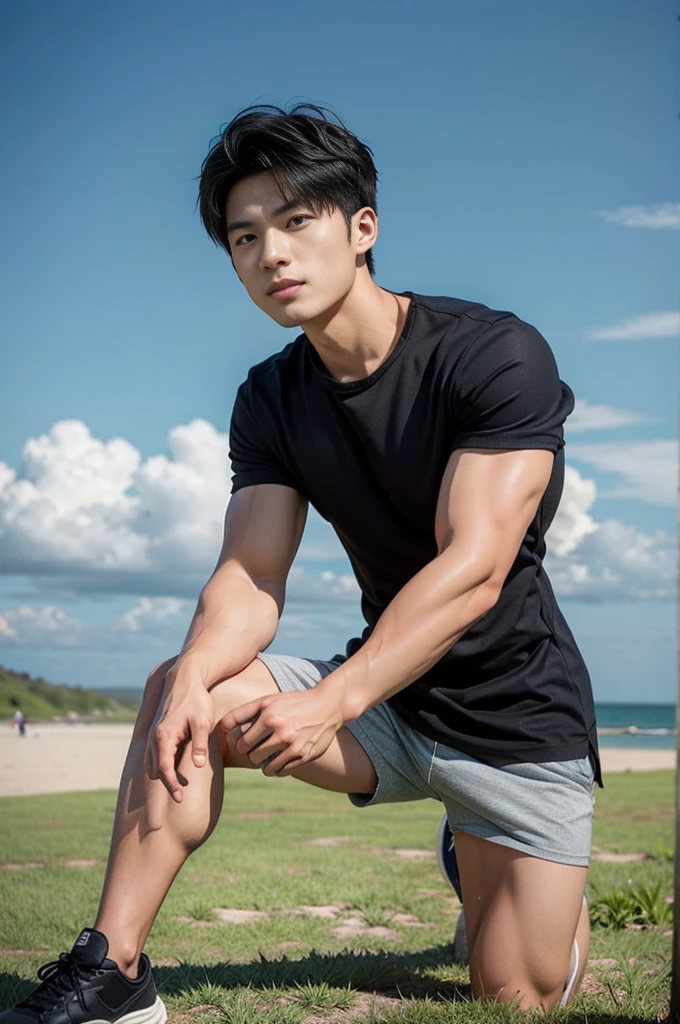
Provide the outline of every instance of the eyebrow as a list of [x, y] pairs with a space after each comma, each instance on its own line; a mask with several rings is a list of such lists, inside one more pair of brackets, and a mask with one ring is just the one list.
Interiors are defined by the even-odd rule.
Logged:
[[[292, 200], [282, 204], [273, 211], [273, 215], [277, 217], [291, 210], [306, 205], [302, 202], [297, 200]], [[254, 222], [249, 220], [234, 221], [227, 225], [226, 233], [229, 234], [234, 231], [254, 226]]]

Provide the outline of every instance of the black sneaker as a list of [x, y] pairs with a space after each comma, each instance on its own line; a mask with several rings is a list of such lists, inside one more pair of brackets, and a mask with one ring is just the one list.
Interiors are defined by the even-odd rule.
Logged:
[[115, 1024], [165, 1024], [167, 1014], [164, 1004], [157, 995], [148, 958], [142, 953], [138, 978], [133, 981], [123, 974], [113, 960], [107, 959], [108, 941], [102, 933], [93, 929], [85, 929], [81, 933], [70, 953], [61, 953], [59, 959], [39, 967], [38, 974], [41, 983], [32, 994], [14, 1008], [0, 1014], [0, 1024]]

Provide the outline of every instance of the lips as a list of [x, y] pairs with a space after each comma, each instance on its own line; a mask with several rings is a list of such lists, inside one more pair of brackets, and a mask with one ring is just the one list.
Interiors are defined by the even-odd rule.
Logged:
[[284, 299], [292, 297], [302, 288], [303, 282], [285, 279], [273, 284], [268, 291], [268, 295], [274, 298], [280, 299]]

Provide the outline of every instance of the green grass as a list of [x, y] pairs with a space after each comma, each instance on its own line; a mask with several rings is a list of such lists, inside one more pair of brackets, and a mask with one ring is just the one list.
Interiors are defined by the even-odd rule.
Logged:
[[[433, 849], [442, 806], [430, 800], [357, 811], [345, 798], [291, 780], [267, 780], [258, 772], [230, 772], [224, 813], [212, 839], [189, 859], [164, 904], [146, 947], [173, 1024], [286, 1024], [351, 1021], [360, 1024], [480, 1024], [528, 1019], [510, 1006], [470, 1001], [467, 970], [452, 964], [450, 945], [459, 908], [433, 860], [405, 860], [393, 852], [401, 848]], [[548, 1015], [558, 1021], [603, 1024], [655, 1021], [668, 1010], [671, 911], [673, 822], [673, 772], [608, 775], [604, 792], [598, 792], [594, 844], [612, 853], [648, 853], [648, 860], [624, 863], [593, 862], [589, 879], [593, 926], [589, 987], [569, 1009]], [[37, 966], [71, 946], [80, 928], [93, 922], [102, 881], [116, 794], [107, 792], [0, 799], [0, 865], [42, 865], [0, 871], [0, 1007], [10, 1006], [30, 991]], [[338, 921], [289, 913], [300, 906], [343, 904], [338, 916], [363, 919], [366, 932], [348, 940], [331, 934]], [[236, 925], [217, 919], [215, 907], [267, 911], [269, 918]], [[394, 914], [413, 914], [424, 926], [412, 927], [394, 920]], [[341, 837], [337, 845], [311, 845], [317, 837]], [[374, 927], [389, 928], [392, 938], [371, 934]]]

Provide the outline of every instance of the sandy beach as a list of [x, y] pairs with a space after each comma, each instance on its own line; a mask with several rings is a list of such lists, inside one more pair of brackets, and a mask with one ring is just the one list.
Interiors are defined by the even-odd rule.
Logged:
[[[28, 725], [26, 737], [20, 738], [10, 725], [0, 724], [0, 796], [22, 795], [117, 788], [132, 730], [130, 725], [49, 724]], [[601, 752], [603, 772], [641, 771], [675, 768], [676, 759], [675, 750], [620, 748], [603, 748]]]

